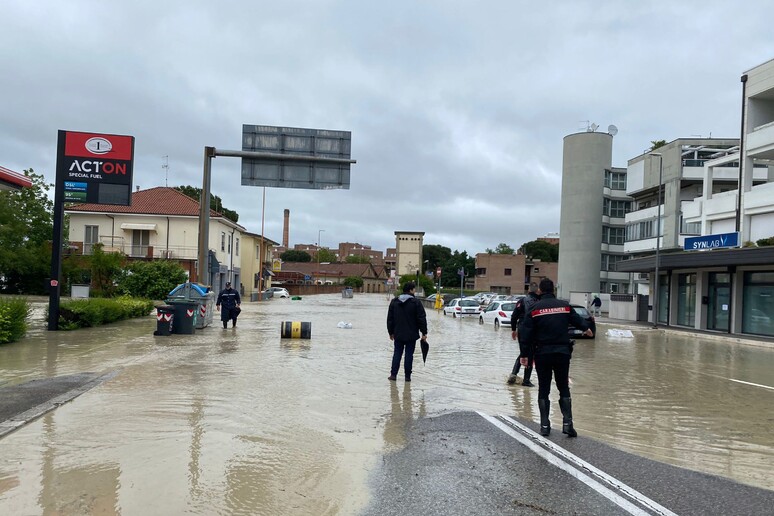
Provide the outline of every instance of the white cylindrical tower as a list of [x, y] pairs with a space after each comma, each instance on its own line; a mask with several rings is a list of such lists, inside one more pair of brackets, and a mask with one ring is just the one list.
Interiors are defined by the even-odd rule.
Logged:
[[612, 135], [607, 133], [583, 132], [564, 137], [561, 202], [559, 264], [558, 280], [556, 285], [557, 297], [569, 299], [571, 292], [598, 292], [600, 287], [601, 249], [603, 221], [604, 186], [605, 170], [612, 167]]

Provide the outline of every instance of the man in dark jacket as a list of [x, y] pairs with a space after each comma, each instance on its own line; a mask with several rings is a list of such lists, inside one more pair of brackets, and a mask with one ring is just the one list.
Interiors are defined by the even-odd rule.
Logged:
[[515, 362], [507, 382], [510, 385], [516, 383], [518, 373], [521, 366], [521, 358], [524, 358], [521, 353], [521, 348], [526, 348], [528, 352], [527, 358], [522, 385], [526, 387], [534, 387], [530, 380], [533, 367], [533, 355], [531, 346], [522, 345], [519, 326], [524, 322], [525, 316], [534, 304], [538, 302], [539, 298], [536, 292], [538, 288], [537, 283], [531, 282], [529, 293], [518, 301], [511, 317], [512, 339], [519, 340], [520, 353]]
[[221, 320], [223, 324], [223, 329], [227, 328], [228, 321], [232, 319], [232, 327], [236, 326], [238, 314], [240, 310], [241, 299], [238, 291], [231, 287], [231, 282], [226, 282], [225, 287], [219, 294], [217, 298], [216, 305], [217, 310], [221, 312]]
[[421, 340], [426, 340], [428, 330], [425, 309], [421, 302], [414, 297], [415, 283], [409, 282], [404, 285], [402, 294], [391, 301], [388, 311], [387, 320], [387, 328], [390, 338], [395, 343], [389, 380], [395, 382], [400, 366], [401, 358], [405, 349], [406, 354], [404, 364], [405, 381], [410, 383], [412, 370], [414, 353], [417, 339], [421, 332]]
[[[571, 437], [578, 436], [573, 426], [571, 399], [569, 385], [569, 370], [573, 343], [568, 336], [568, 328], [570, 324], [584, 331], [584, 335], [591, 337], [592, 333], [584, 319], [577, 314], [566, 301], [557, 299], [554, 294], [554, 283], [545, 277], [540, 283], [538, 292], [541, 300], [534, 305], [526, 316], [521, 330], [522, 334], [520, 341], [533, 347], [539, 384], [538, 403], [541, 421], [540, 426], [540, 434], [546, 436], [550, 434], [549, 397], [551, 380], [553, 375], [560, 394], [559, 404], [563, 417], [563, 433]], [[526, 365], [527, 358], [522, 358], [522, 364]], [[526, 350], [522, 348], [522, 355], [526, 355]]]

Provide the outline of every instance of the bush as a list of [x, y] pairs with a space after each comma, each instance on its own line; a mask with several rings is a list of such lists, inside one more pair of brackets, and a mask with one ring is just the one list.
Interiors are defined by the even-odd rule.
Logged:
[[761, 247], [770, 246], [774, 245], [774, 237], [767, 237], [769, 238], [760, 239], [756, 241], [757, 246]]
[[123, 276], [119, 279], [118, 286], [119, 292], [125, 295], [134, 297], [161, 300], [166, 298], [170, 291], [180, 284], [187, 281], [185, 270], [176, 261], [162, 260], [149, 261], [151, 262], [138, 261], [131, 263], [127, 268]]
[[363, 278], [356, 276], [349, 276], [344, 280], [343, 285], [354, 288], [362, 288], [364, 283]]
[[26, 318], [30, 315], [31, 308], [26, 299], [0, 299], [0, 344], [4, 343], [13, 342], [20, 339], [26, 334], [27, 326]]
[[103, 299], [97, 298], [66, 301], [62, 303], [60, 307], [59, 328], [63, 330], [69, 330], [87, 327], [93, 327], [135, 317], [142, 317], [148, 315], [155, 306], [152, 300], [124, 297], [110, 299]]

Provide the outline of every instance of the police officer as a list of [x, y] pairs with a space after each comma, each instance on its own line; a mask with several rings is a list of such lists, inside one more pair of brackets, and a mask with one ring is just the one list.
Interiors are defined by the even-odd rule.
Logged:
[[[526, 347], [528, 352], [527, 359], [527, 364], [525, 367], [522, 386], [527, 387], [534, 387], [530, 380], [533, 367], [533, 358], [532, 349], [530, 345], [522, 346], [519, 326], [524, 323], [525, 317], [532, 307], [539, 299], [537, 293], [538, 285], [533, 282], [530, 285], [529, 293], [518, 301], [511, 317], [512, 339], [519, 340], [520, 352], [522, 347]], [[521, 360], [524, 356], [520, 353], [515, 362], [510, 376], [506, 382], [510, 385], [516, 383], [518, 373], [522, 364]]]
[[224, 329], [227, 328], [228, 321], [232, 319], [232, 327], [236, 326], [239, 309], [241, 302], [239, 292], [231, 287], [231, 282], [227, 281], [223, 290], [219, 294], [217, 298], [216, 305], [217, 310], [221, 312], [221, 319]]
[[533, 345], [536, 367], [539, 382], [538, 403], [541, 421], [540, 426], [540, 434], [547, 437], [550, 433], [550, 423], [549, 414], [550, 404], [549, 397], [552, 374], [560, 394], [559, 404], [563, 417], [562, 432], [570, 437], [576, 437], [577, 433], [573, 426], [572, 408], [569, 384], [569, 372], [573, 341], [569, 339], [568, 328], [570, 324], [584, 331], [584, 335], [591, 337], [593, 334], [584, 320], [565, 301], [557, 299], [554, 294], [554, 282], [545, 277], [539, 284], [540, 301], [531, 307], [521, 328], [522, 364], [526, 365], [527, 360], [524, 345]]

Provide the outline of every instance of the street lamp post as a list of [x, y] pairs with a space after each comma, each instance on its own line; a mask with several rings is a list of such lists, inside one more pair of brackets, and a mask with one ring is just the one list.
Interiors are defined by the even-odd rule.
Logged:
[[659, 275], [660, 263], [660, 249], [661, 227], [661, 214], [662, 190], [663, 157], [661, 153], [651, 153], [648, 155], [659, 158], [659, 170], [657, 208], [656, 235], [655, 273], [653, 309], [654, 313], [653, 328], [658, 328], [659, 308], [659, 287], [660, 279]]

